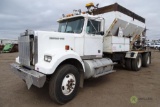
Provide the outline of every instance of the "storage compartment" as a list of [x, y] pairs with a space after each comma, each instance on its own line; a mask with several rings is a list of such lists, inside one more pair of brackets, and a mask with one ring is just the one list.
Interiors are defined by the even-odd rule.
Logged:
[[114, 36], [106, 36], [105, 38], [104, 36], [104, 41], [103, 52], [107, 52], [111, 53], [116, 52], [120, 52], [129, 51], [130, 49], [130, 44], [129, 46], [130, 42], [129, 38]]

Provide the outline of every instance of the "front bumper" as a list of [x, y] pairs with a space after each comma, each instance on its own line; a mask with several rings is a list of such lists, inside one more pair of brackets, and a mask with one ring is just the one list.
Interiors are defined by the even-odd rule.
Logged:
[[33, 85], [39, 87], [39, 88], [43, 87], [44, 84], [46, 80], [46, 75], [43, 74], [37, 71], [33, 70], [29, 70], [23, 67], [18, 64], [14, 63], [11, 64], [12, 71], [22, 79], [25, 80], [27, 85], [28, 89]]

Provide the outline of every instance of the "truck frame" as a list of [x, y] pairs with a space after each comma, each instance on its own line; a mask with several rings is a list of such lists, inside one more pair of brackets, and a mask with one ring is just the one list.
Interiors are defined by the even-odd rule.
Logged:
[[64, 104], [73, 99], [76, 95], [78, 91], [79, 87], [83, 87], [84, 79], [93, 78], [97, 78], [101, 76], [115, 72], [113, 68], [115, 64], [121, 64], [125, 68], [129, 70], [135, 71], [139, 71], [143, 67], [148, 67], [151, 62], [151, 52], [146, 50], [143, 46], [143, 42], [141, 38], [145, 35], [146, 28], [145, 23], [145, 19], [138, 15], [123, 7], [116, 3], [111, 5], [99, 8], [92, 3], [86, 5], [88, 11], [82, 13], [81, 10], [74, 10], [74, 14], [63, 15], [63, 18], [58, 20], [59, 24], [58, 32], [46, 31], [39, 31], [27, 30], [19, 36], [18, 41], [19, 51], [19, 55], [16, 59], [16, 63], [11, 64], [12, 69], [13, 72], [26, 82], [28, 89], [33, 85], [42, 88], [47, 81], [49, 82], [49, 94], [52, 99], [60, 104]]

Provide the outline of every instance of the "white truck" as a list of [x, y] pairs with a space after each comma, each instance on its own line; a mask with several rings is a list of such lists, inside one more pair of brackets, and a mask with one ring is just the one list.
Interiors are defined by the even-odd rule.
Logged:
[[77, 92], [79, 87], [83, 87], [83, 83], [84, 79], [95, 78], [114, 72], [113, 68], [115, 64], [120, 64], [129, 70], [136, 71], [140, 70], [141, 66], [146, 67], [151, 63], [151, 52], [146, 50], [140, 45], [134, 45], [142, 42], [136, 42], [141, 40], [142, 35], [143, 37], [143, 31], [145, 31], [145, 19], [138, 15], [123, 7], [116, 3], [111, 5], [99, 8], [92, 3], [86, 5], [88, 11], [82, 13], [81, 10], [74, 11], [73, 14], [63, 15], [63, 17], [58, 20], [59, 25], [58, 32], [41, 31], [37, 31], [27, 30], [23, 33], [22, 33], [18, 39], [19, 45], [19, 55], [16, 59], [16, 63], [11, 64], [12, 70], [17, 75], [26, 82], [28, 89], [33, 85], [40, 88], [43, 87], [46, 82], [49, 81], [49, 94], [52, 99], [60, 104], [64, 104], [74, 98]]
[[155, 49], [159, 49], [160, 47], [160, 43], [155, 43], [154, 46]]

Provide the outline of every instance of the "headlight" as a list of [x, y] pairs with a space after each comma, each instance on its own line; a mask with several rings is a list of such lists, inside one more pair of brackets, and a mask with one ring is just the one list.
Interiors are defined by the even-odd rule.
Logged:
[[52, 58], [52, 56], [46, 55], [44, 57], [44, 61], [49, 62], [51, 62]]

